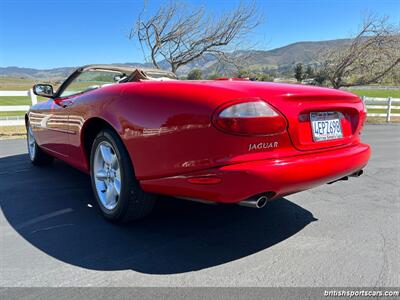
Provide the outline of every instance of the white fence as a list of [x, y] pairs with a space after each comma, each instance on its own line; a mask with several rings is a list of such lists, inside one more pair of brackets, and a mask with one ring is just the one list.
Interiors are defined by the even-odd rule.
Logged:
[[[373, 117], [385, 117], [387, 122], [391, 122], [391, 117], [400, 117], [400, 113], [394, 113], [393, 114], [392, 110], [397, 110], [400, 112], [400, 98], [381, 98], [361, 97], [366, 105], [367, 110], [386, 110], [382, 113], [368, 112], [368, 116]], [[0, 91], [0, 97], [3, 96], [23, 97], [29, 96], [31, 100], [32, 105], [37, 104], [37, 98], [32, 89], [28, 91]], [[4, 116], [4, 117], [0, 115], [0, 126], [25, 125], [24, 116]], [[10, 112], [23, 111], [25, 112], [29, 109], [30, 105], [19, 105], [1, 106], [0, 104], [0, 112]]]
[[367, 116], [374, 117], [382, 117], [386, 118], [386, 121], [389, 122], [391, 121], [391, 117], [400, 117], [400, 113], [393, 113], [392, 110], [399, 110], [400, 112], [400, 98], [376, 98], [366, 97], [362, 97], [364, 103], [365, 103], [367, 110], [380, 110], [384, 109], [386, 111], [383, 113], [378, 113], [368, 112]]
[[[37, 98], [32, 89], [28, 91], [0, 91], [0, 97], [4, 96], [21, 97], [25, 97], [29, 96], [31, 100], [31, 105], [37, 104]], [[0, 116], [0, 126], [4, 126], [25, 125], [24, 116]], [[21, 111], [25, 112], [29, 110], [30, 105], [9, 105], [1, 106], [0, 104], [0, 112], [12, 112]]]

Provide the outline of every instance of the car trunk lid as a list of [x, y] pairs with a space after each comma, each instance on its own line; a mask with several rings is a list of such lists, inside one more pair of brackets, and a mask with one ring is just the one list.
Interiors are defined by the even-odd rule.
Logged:
[[[314, 88], [313, 93], [295, 92], [272, 96], [265, 92], [261, 97], [276, 108], [287, 118], [288, 124], [288, 130], [293, 146], [297, 149], [303, 151], [343, 146], [353, 143], [359, 139], [359, 131], [361, 130], [362, 124], [365, 118], [364, 106], [359, 97], [349, 93], [332, 90]], [[342, 137], [328, 140], [324, 140], [318, 141], [313, 134], [314, 129], [311, 120], [311, 113], [321, 113], [322, 119], [326, 116], [327, 119], [338, 118], [342, 132]]]

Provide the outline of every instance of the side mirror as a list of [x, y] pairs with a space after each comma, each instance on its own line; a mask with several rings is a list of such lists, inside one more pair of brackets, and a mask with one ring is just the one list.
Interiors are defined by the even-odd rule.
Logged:
[[44, 97], [51, 98], [54, 96], [53, 88], [52, 85], [48, 84], [35, 84], [33, 87], [33, 91], [35, 95]]

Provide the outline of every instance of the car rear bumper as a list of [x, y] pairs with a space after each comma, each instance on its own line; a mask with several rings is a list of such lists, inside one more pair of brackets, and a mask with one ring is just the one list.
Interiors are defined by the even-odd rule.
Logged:
[[228, 165], [181, 175], [140, 181], [142, 188], [149, 192], [185, 198], [228, 203], [236, 203], [257, 195], [268, 193], [271, 198], [276, 198], [308, 189], [336, 180], [351, 174], [363, 168], [368, 162], [370, 155], [370, 146], [365, 144], [358, 145], [339, 149], [278, 159], [262, 160]]

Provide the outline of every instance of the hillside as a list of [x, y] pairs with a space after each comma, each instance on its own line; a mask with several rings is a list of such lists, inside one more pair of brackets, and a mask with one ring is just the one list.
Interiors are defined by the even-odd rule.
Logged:
[[[264, 50], [237, 51], [230, 54], [236, 57], [245, 56], [249, 68], [256, 69], [262, 69], [273, 70], [279, 73], [285, 72], [292, 69], [293, 65], [297, 63], [312, 64], [320, 53], [325, 50], [330, 48], [341, 47], [349, 43], [348, 39], [311, 42], [298, 42], [282, 47], [266, 51]], [[49, 69], [42, 70], [30, 68], [23, 68], [11, 66], [12, 67], [0, 67], [0, 76], [49, 79], [61, 79], [67, 77], [76, 67], [69, 67]], [[198, 68], [202, 70], [204, 75], [209, 75], [218, 71], [218, 62], [216, 58], [211, 55], [206, 55], [201, 58], [179, 69], [179, 75], [184, 75], [194, 68]], [[141, 67], [149, 67], [149, 64], [135, 63], [123, 63], [123, 65], [131, 65]], [[234, 72], [228, 65], [223, 68], [228, 73]], [[164, 61], [159, 64], [164, 68], [168, 68], [168, 64]]]

